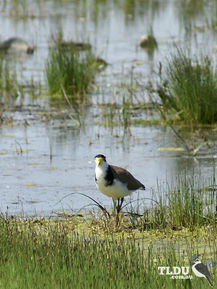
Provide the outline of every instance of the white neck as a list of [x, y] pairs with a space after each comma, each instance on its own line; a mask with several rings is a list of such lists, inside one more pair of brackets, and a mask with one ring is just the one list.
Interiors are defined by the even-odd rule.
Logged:
[[106, 174], [107, 169], [109, 165], [108, 164], [105, 160], [101, 166], [97, 166], [96, 164], [95, 171], [96, 177], [97, 179], [101, 177], [104, 177]]
[[196, 265], [201, 263], [201, 261], [197, 261], [193, 264]]

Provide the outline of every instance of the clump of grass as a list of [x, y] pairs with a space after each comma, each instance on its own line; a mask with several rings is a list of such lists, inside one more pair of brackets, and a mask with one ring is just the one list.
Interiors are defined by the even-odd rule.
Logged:
[[10, 63], [1, 56], [0, 57], [0, 98], [3, 98], [4, 102], [4, 104], [9, 104], [11, 100], [13, 100], [18, 96], [19, 86], [17, 82], [17, 78], [16, 69], [10, 65]]
[[53, 39], [54, 47], [51, 47], [49, 51], [49, 55], [46, 66], [46, 75], [49, 89], [51, 96], [60, 96], [64, 98], [64, 92], [70, 98], [76, 97], [81, 97], [85, 96], [88, 92], [93, 81], [95, 71], [94, 67], [95, 59], [90, 51], [79, 52], [73, 49], [69, 49], [62, 45], [61, 37], [59, 36]]
[[217, 121], [217, 76], [213, 68], [211, 60], [207, 56], [200, 59], [190, 59], [182, 50], [178, 50], [178, 53], [172, 56], [171, 60], [169, 60], [163, 75], [161, 69], [160, 72], [161, 82], [158, 86], [157, 92], [163, 106], [166, 111], [172, 111], [179, 114], [179, 119], [196, 124], [212, 124]]
[[202, 184], [201, 179], [197, 177], [178, 176], [175, 185], [168, 185], [163, 187], [159, 186], [157, 192], [152, 198], [154, 201], [152, 207], [146, 209], [140, 219], [139, 217], [136, 227], [142, 230], [153, 229], [164, 229], [181, 230], [185, 228], [192, 230], [196, 227], [202, 227], [208, 225], [215, 227], [216, 221], [216, 213], [214, 209], [216, 205], [217, 193], [215, 182], [213, 178], [210, 180], [210, 184], [207, 186]]

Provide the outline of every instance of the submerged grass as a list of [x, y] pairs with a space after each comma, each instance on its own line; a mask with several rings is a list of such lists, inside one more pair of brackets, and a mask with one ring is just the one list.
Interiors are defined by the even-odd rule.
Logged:
[[179, 114], [179, 118], [187, 122], [191, 122], [193, 124], [214, 124], [217, 120], [217, 76], [211, 61], [208, 57], [201, 57], [201, 59], [190, 59], [182, 50], [178, 50], [177, 54], [172, 56], [171, 60], [169, 60], [163, 77], [160, 69], [161, 82], [158, 86], [157, 93], [161, 100], [163, 106], [166, 111], [174, 111]]

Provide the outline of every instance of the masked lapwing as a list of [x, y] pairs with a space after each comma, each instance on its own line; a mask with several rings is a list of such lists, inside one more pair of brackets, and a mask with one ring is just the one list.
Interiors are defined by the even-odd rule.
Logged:
[[95, 180], [98, 190], [107, 196], [113, 199], [114, 206], [114, 210], [116, 209], [118, 214], [120, 211], [123, 203], [124, 197], [129, 195], [133, 192], [139, 189], [145, 190], [145, 186], [139, 181], [129, 172], [126, 169], [108, 164], [104, 155], [99, 154], [95, 156], [95, 161], [96, 165], [95, 170]]

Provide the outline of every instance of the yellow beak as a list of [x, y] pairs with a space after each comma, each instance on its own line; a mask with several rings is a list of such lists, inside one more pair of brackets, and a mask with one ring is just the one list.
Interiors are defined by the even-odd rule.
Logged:
[[98, 157], [96, 158], [95, 159], [96, 165], [99, 166], [103, 163], [103, 158], [99, 157]]

